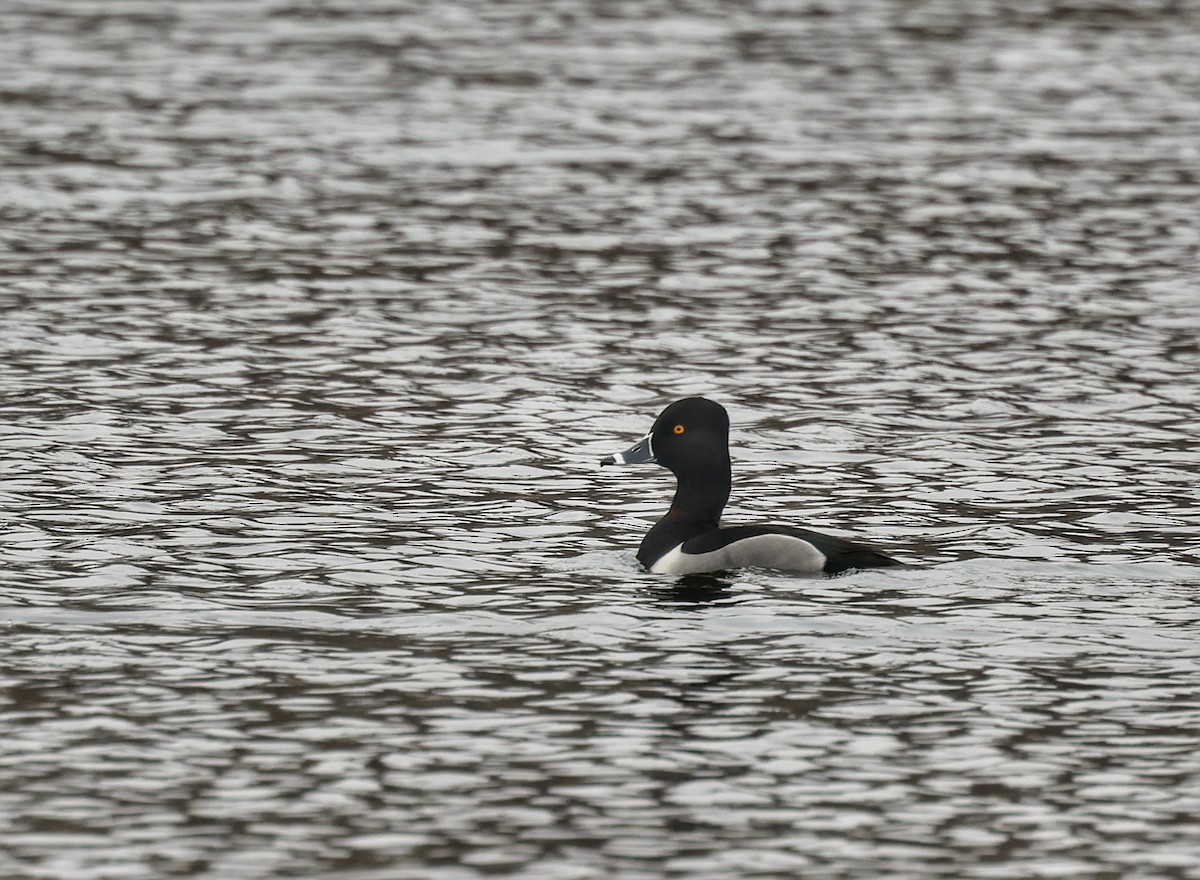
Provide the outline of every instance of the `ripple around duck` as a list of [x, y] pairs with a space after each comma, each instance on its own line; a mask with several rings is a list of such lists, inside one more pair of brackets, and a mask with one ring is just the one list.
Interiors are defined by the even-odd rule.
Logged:
[[[11, 3], [5, 19], [14, 49], [0, 60], [0, 542], [6, 693], [0, 704], [0, 872], [5, 877], [728, 877], [1193, 877], [1200, 823], [1195, 576], [1197, 385], [1197, 15], [1153, 0], [1099, 10], [1071, 4], [860, 4], [853, 12], [712, 3], [634, 6], [355, 3], [247, 4], [71, 0], [52, 11]], [[691, 393], [717, 397], [732, 413], [735, 482], [729, 520], [791, 522], [868, 538], [918, 566], [826, 580], [749, 571], [675, 581], [640, 572], [632, 553], [672, 491], [663, 471], [598, 469], [597, 460], [642, 434], [665, 401]]]

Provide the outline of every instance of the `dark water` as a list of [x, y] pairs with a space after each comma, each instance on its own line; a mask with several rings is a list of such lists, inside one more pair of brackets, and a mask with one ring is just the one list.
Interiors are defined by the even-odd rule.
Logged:
[[[1200, 9], [1191, 3], [775, 3], [7, 2], [0, 3], [0, 876], [7, 878], [731, 878], [1200, 878], [1200, 582], [1197, 547], [1200, 404]], [[626, 448], [668, 400], [696, 392], [721, 400], [734, 418], [734, 520], [798, 523], [867, 538], [921, 567], [818, 581], [753, 571], [679, 582], [639, 572], [632, 553], [671, 490], [663, 472], [598, 470], [600, 455]]]

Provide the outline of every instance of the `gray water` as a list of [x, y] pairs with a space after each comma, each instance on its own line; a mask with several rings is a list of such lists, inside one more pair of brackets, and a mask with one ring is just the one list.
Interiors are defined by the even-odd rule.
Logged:
[[[7, 878], [538, 878], [1200, 878], [1200, 582], [1197, 547], [1200, 404], [1200, 9], [1189, 3], [612, 3], [0, 1], [0, 876]], [[794, 523], [872, 541], [915, 566], [818, 580], [752, 570], [678, 581], [640, 572], [632, 554], [672, 492], [664, 470], [597, 467], [644, 432], [665, 403], [691, 393], [713, 396], [733, 417], [734, 492], [727, 521]]]

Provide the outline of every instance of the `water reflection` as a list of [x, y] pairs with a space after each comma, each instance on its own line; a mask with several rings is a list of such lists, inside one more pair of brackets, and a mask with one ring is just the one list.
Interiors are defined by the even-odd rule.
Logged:
[[648, 587], [648, 592], [662, 601], [681, 606], [701, 606], [722, 601], [730, 601], [735, 598], [733, 581], [726, 575], [705, 573], [688, 575], [676, 578], [668, 585]]

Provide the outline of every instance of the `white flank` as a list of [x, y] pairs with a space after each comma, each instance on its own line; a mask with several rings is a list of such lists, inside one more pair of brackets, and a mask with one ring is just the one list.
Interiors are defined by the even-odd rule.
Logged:
[[823, 570], [827, 558], [809, 542], [787, 535], [767, 534], [742, 539], [718, 550], [699, 554], [684, 553], [681, 544], [671, 550], [654, 563], [650, 570], [659, 574], [691, 574], [745, 567], [757, 567], [794, 572], [817, 573]]

